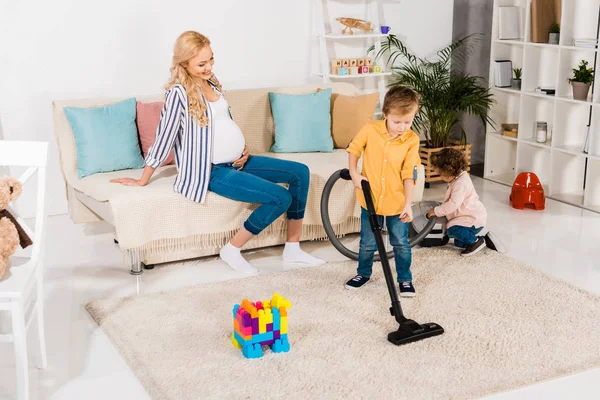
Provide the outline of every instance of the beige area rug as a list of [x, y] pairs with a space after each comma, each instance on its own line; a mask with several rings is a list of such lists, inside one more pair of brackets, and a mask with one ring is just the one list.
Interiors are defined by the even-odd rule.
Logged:
[[[460, 258], [455, 251], [442, 248], [413, 252], [413, 271], [418, 297], [401, 301], [406, 315], [421, 323], [437, 322], [447, 330], [444, 335], [397, 347], [387, 342], [387, 333], [398, 328], [388, 311], [390, 303], [380, 265], [375, 265], [374, 279], [360, 291], [346, 291], [343, 284], [355, 271], [355, 262], [332, 263], [327, 265], [128, 298], [97, 301], [89, 304], [87, 309], [113, 342], [153, 399], [335, 399], [339, 398], [398, 399], [455, 399], [470, 398], [515, 388], [600, 366], [600, 298], [545, 275], [511, 258], [487, 250], [471, 258]], [[261, 359], [246, 359], [231, 345], [232, 307], [244, 298], [254, 301], [270, 297], [277, 291], [293, 302], [288, 318], [291, 352], [274, 354], [268, 348]]]

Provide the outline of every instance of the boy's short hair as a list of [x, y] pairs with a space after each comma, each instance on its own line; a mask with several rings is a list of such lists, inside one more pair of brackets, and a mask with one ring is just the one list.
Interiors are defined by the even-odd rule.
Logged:
[[440, 171], [439, 172], [447, 176], [456, 176], [463, 171], [467, 170], [468, 166], [465, 156], [461, 151], [451, 148], [445, 148], [437, 153], [431, 155], [431, 164]]
[[415, 109], [419, 104], [419, 98], [416, 92], [408, 86], [399, 85], [390, 89], [386, 94], [384, 98], [384, 103], [382, 109], [383, 114], [386, 115], [392, 111], [396, 111], [402, 114], [407, 114]]

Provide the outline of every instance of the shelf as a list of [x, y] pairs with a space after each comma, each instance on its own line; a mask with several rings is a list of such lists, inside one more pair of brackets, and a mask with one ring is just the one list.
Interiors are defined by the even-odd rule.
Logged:
[[584, 205], [583, 208], [593, 212], [600, 213], [600, 204], [596, 205]]
[[600, 161], [600, 155], [589, 154], [585, 154], [585, 156], [589, 159], [593, 160]]
[[530, 90], [528, 91], [524, 90], [522, 91], [525, 96], [534, 97], [540, 98], [548, 100], [552, 100], [557, 96], [553, 95], [550, 95]]
[[336, 34], [330, 33], [332, 34], [327, 34], [323, 35], [325, 38], [334, 40], [355, 39], [359, 39], [380, 38], [384, 38], [389, 36], [389, 32], [388, 34], [377, 33], [365, 34], [356, 34], [352, 35], [346, 34]]
[[564, 50], [571, 51], [582, 51], [597, 52], [597, 49], [595, 48], [582, 47], [569, 45], [561, 45], [560, 48]]
[[587, 157], [587, 154], [583, 153], [582, 148], [583, 150], [583, 142], [582, 144], [572, 145], [568, 145], [556, 146], [552, 147], [557, 151], [572, 155], [583, 157]]
[[532, 47], [537, 47], [553, 49], [559, 49], [560, 47], [561, 46], [547, 43], [540, 43], [530, 42], [526, 42], [526, 45]]
[[572, 192], [568, 193], [564, 193], [550, 194], [548, 197], [558, 201], [570, 204], [577, 206], [584, 206], [584, 190], [579, 190]]
[[544, 143], [538, 143], [537, 141], [530, 139], [521, 139], [520, 137], [519, 141], [527, 144], [530, 145], [542, 148], [550, 149], [551, 147], [551, 142], [548, 141]]
[[[342, 79], [350, 79], [363, 78], [372, 77], [391, 76], [393, 72], [383, 72], [381, 73], [357, 74], [349, 75], [343, 75], [333, 74], [327, 75], [331, 78]], [[319, 76], [323, 76], [322, 74]]]
[[573, 96], [555, 96], [556, 99], [560, 101], [565, 102], [576, 104], [584, 104], [591, 105], [595, 104], [593, 102], [589, 100], [585, 101], [581, 100], [576, 100], [571, 97]]
[[495, 44], [496, 43], [502, 44], [517, 45], [521, 45], [521, 47], [524, 43], [524, 41], [515, 40], [511, 40], [505, 39], [507, 40], [498, 39], [494, 39]]
[[502, 140], [512, 141], [513, 142], [517, 142], [518, 140], [518, 138], [510, 137], [511, 136], [506, 136], [500, 133], [496, 132], [490, 132], [487, 134]]
[[513, 89], [506, 87], [496, 87], [494, 86], [490, 89], [502, 92], [516, 95], [520, 95], [521, 94], [521, 90]]
[[516, 177], [516, 173], [506, 173], [508, 174], [492, 175], [484, 176], [484, 178], [497, 183], [503, 184], [508, 186], [512, 186]]

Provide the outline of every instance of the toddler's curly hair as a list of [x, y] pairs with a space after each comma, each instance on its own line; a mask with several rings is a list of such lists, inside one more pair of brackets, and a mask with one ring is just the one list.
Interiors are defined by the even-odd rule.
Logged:
[[437, 153], [432, 155], [431, 160], [433, 166], [438, 169], [441, 174], [449, 176], [457, 176], [468, 168], [467, 162], [462, 152], [458, 150], [450, 148], [445, 148]]

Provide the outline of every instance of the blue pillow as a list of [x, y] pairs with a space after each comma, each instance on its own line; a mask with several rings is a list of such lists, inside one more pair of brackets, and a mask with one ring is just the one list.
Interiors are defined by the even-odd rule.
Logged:
[[132, 98], [114, 104], [101, 107], [87, 108], [79, 108], [65, 107], [64, 111], [73, 131], [76, 145], [78, 166], [78, 179], [97, 173], [129, 169], [139, 169], [145, 167], [145, 162], [141, 154], [136, 123], [136, 99]]
[[319, 92], [302, 95], [280, 94], [269, 92], [269, 97], [275, 125], [275, 142], [271, 148], [270, 152], [281, 153], [314, 152], [333, 152], [333, 140], [331, 134], [330, 102], [332, 90], [330, 88]]

